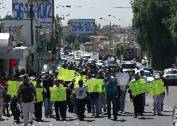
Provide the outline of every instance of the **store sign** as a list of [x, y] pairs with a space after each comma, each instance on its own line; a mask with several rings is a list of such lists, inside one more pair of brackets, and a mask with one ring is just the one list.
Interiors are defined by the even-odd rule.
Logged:
[[71, 33], [80, 34], [94, 34], [96, 32], [95, 28], [96, 30], [95, 19], [71, 19], [71, 21], [70, 19], [68, 23], [69, 25], [70, 31]]
[[32, 6], [33, 8], [33, 16], [35, 20], [36, 18], [37, 22], [44, 23], [51, 23], [53, 19], [53, 11], [54, 13], [53, 8], [54, 10], [53, 5], [53, 0], [48, 0], [37, 2], [33, 2], [33, 5], [31, 6], [31, 3], [28, 2], [28, 0], [12, 0], [12, 9], [13, 15], [17, 21], [18, 20], [29, 19], [31, 12], [30, 13], [31, 9]]

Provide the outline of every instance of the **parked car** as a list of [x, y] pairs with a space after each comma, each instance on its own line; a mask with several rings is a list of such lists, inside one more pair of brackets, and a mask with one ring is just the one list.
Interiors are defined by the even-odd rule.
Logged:
[[87, 63], [93, 63], [95, 60], [91, 58], [89, 58]]
[[65, 55], [61, 55], [61, 60], [66, 61], [67, 60], [67, 56]]
[[121, 66], [124, 72], [129, 72], [130, 73], [134, 71], [135, 71], [136, 74], [136, 69], [137, 65], [136, 67], [136, 62], [132, 61], [123, 61], [121, 64]]
[[154, 79], [153, 74], [149, 71], [144, 70], [144, 74], [145, 80], [149, 83], [154, 81]]
[[141, 60], [141, 62], [144, 66], [145, 65], [148, 63], [148, 58], [147, 57], [143, 57]]
[[153, 74], [153, 70], [151, 66], [144, 66], [143, 69], [150, 72], [152, 74]]
[[82, 55], [82, 58], [90, 59], [91, 57], [92, 56], [88, 53], [86, 53]]
[[165, 69], [164, 71], [164, 75], [163, 76], [165, 85], [172, 86], [177, 86], [177, 69], [176, 69], [168, 68], [170, 69]]
[[81, 60], [81, 56], [79, 55], [75, 55], [74, 58], [75, 61], [80, 61]]
[[71, 50], [69, 53], [69, 56], [73, 56], [74, 54]]

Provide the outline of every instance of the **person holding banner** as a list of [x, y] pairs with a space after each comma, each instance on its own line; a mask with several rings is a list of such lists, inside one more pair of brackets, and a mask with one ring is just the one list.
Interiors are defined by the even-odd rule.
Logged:
[[[56, 95], [53, 97], [57, 98], [53, 100], [52, 97], [51, 100], [54, 101], [55, 112], [56, 114], [56, 119], [57, 121], [60, 120], [60, 115], [62, 119], [62, 120], [66, 120], [66, 99], [67, 101], [66, 96], [66, 87], [64, 87], [60, 84], [59, 80], [55, 80], [55, 85], [53, 87], [54, 90], [52, 91], [51, 89], [51, 94], [52, 92], [51, 96], [54, 95]], [[60, 114], [59, 116], [59, 112], [60, 110]], [[54, 91], [56, 92], [53, 92]]]
[[52, 75], [50, 75], [46, 74], [44, 80], [43, 81], [44, 93], [43, 91], [44, 103], [45, 113], [45, 117], [47, 117], [47, 118], [52, 116], [52, 102], [50, 100], [50, 89], [49, 91], [50, 87], [53, 87], [53, 79]]
[[87, 95], [87, 89], [85, 85], [84, 85], [82, 80], [79, 81], [79, 86], [75, 88], [76, 102], [77, 110], [77, 114], [79, 118], [80, 121], [83, 121], [84, 119], [85, 104]]
[[29, 122], [32, 124], [33, 124], [33, 120], [34, 104], [33, 99], [35, 98], [36, 100], [36, 91], [34, 86], [29, 80], [29, 78], [27, 74], [26, 74], [23, 76], [23, 80], [18, 89], [17, 94], [17, 96], [20, 100], [21, 98], [22, 105], [22, 109], [24, 121], [24, 126], [27, 126], [28, 124], [28, 120], [29, 118]]
[[[100, 111], [100, 106], [99, 101], [100, 103], [99, 99], [100, 100], [99, 98], [100, 96], [99, 92], [90, 92], [90, 95], [89, 95], [91, 99], [91, 107], [92, 115], [96, 117], [99, 117]], [[95, 88], [97, 88], [96, 86]], [[96, 112], [96, 116], [95, 114]]]
[[[131, 98], [133, 99], [133, 103], [134, 109], [135, 118], [137, 118], [138, 114], [141, 116], [143, 116], [143, 98], [144, 98], [142, 94], [139, 94], [135, 96], [134, 97], [131, 91], [130, 92]], [[135, 75], [135, 80], [134, 80], [130, 83], [134, 84], [132, 83], [135, 82], [141, 79], [140, 78], [140, 77], [138, 73], [136, 74]]]
[[[153, 103], [153, 107], [154, 115], [160, 115], [158, 116], [162, 115], [163, 107], [163, 102], [165, 94], [165, 90], [166, 88], [167, 92], [168, 95], [168, 87], [166, 86], [167, 87], [164, 86], [164, 82], [162, 81], [161, 77], [159, 78], [155, 78], [155, 81], [153, 83], [159, 86], [155, 86], [159, 89], [164, 89], [164, 90], [160, 91], [162, 90], [159, 90], [160, 92], [156, 95], [153, 96], [154, 102]], [[158, 84], [159, 83], [161, 84]], [[157, 89], [156, 90], [157, 92]]]
[[42, 80], [38, 79], [35, 87], [36, 89], [36, 94], [35, 109], [35, 117], [37, 122], [41, 122], [42, 120], [42, 112], [43, 98], [43, 87], [41, 85], [41, 81]]
[[[143, 95], [143, 112], [145, 112], [146, 99], [146, 94], [145, 93], [141, 94]], [[146, 81], [145, 77], [144, 76], [144, 70], [141, 70], [140, 73], [140, 79], [144, 79]]]

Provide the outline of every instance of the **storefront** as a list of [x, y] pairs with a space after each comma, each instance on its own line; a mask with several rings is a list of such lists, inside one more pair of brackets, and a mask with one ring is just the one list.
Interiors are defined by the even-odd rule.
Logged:
[[12, 42], [10, 40], [10, 34], [8, 33], [0, 33], [0, 75], [10, 76], [14, 76], [16, 73], [16, 71], [20, 71], [22, 70], [26, 71], [27, 65], [27, 59], [30, 54], [30, 49], [27, 47], [22, 47], [24, 46], [18, 47], [12, 47]]

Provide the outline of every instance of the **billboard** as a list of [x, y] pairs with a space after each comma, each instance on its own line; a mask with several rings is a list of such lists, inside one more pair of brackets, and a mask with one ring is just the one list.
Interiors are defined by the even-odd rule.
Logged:
[[10, 34], [12, 41], [20, 42], [24, 42], [25, 45], [30, 45], [31, 43], [31, 32], [30, 28], [31, 30], [30, 20], [19, 20], [21, 21], [17, 20], [1, 20], [3, 25], [3, 27], [2, 32], [6, 33], [10, 33]]
[[[33, 5], [33, 17], [37, 22], [38, 23], [52, 23], [53, 19], [54, 12], [53, 9], [54, 9], [53, 4], [54, 4], [53, 1], [55, 0], [44, 0], [46, 1], [34, 2]], [[13, 15], [17, 21], [18, 20], [29, 19], [30, 12], [31, 8], [31, 4], [27, 1], [29, 0], [12, 0], [12, 11]]]
[[69, 19], [68, 25], [69, 23], [69, 28], [71, 33], [78, 34], [94, 34], [96, 31], [95, 19], [71, 19], [70, 21]]

